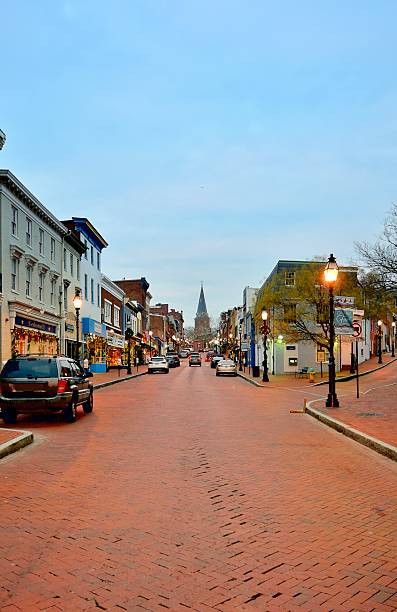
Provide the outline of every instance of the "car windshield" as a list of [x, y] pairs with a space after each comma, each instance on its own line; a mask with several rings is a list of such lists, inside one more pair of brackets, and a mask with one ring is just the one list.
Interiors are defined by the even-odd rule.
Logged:
[[58, 374], [56, 361], [53, 359], [42, 359], [30, 358], [32, 359], [14, 360], [9, 360], [5, 365], [1, 373], [2, 378], [57, 378]]

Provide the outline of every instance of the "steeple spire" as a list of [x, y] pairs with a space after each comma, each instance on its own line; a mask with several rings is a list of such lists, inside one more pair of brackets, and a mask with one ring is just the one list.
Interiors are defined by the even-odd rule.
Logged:
[[203, 282], [201, 282], [201, 288], [199, 300], [197, 310], [196, 317], [206, 316], [208, 317], [207, 309], [204, 294], [203, 286]]

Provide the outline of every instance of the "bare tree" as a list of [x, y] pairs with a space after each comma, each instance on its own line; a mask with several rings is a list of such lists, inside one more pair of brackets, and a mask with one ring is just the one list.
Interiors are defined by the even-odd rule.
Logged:
[[372, 275], [371, 282], [386, 290], [395, 290], [397, 286], [397, 206], [395, 203], [385, 220], [383, 231], [379, 239], [372, 245], [365, 242], [361, 242], [355, 243], [355, 248], [366, 267], [371, 271]]

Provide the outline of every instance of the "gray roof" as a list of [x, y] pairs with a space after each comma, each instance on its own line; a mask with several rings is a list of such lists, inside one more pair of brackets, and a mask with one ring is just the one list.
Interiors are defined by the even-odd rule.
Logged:
[[196, 313], [196, 317], [204, 316], [208, 316], [208, 315], [205, 298], [204, 296], [203, 285], [201, 285], [201, 289], [200, 294], [197, 311]]

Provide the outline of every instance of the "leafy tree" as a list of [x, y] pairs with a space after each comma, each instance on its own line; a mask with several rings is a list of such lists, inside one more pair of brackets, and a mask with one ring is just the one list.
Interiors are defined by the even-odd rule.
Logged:
[[[268, 311], [270, 329], [274, 337], [282, 333], [287, 342], [312, 341], [329, 350], [329, 291], [324, 285], [323, 274], [325, 265], [324, 261], [313, 260], [299, 268], [294, 268], [294, 285], [286, 286], [284, 270], [275, 275], [264, 284], [258, 294], [254, 315], [258, 327], [262, 324], [261, 312], [264, 308]], [[334, 289], [335, 295], [343, 295], [354, 296], [360, 304], [361, 298], [361, 290], [357, 283], [357, 276], [354, 270], [346, 271], [340, 270], [337, 283]]]

